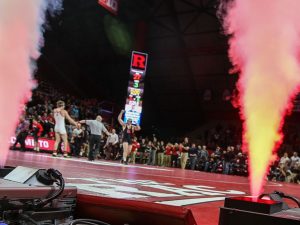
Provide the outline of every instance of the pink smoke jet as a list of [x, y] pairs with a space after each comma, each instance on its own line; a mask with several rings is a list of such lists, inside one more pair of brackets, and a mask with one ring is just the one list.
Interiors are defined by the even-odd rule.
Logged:
[[298, 59], [300, 39], [300, 0], [234, 0], [229, 3], [222, 2], [221, 8], [226, 10], [224, 17], [224, 26], [226, 33], [230, 35], [229, 43], [230, 45], [229, 56], [234, 67], [240, 71], [240, 77], [237, 86], [240, 93], [239, 101], [244, 128], [243, 133], [243, 148], [249, 152], [250, 162], [250, 170], [251, 192], [253, 196], [259, 195], [263, 189], [266, 174], [270, 164], [276, 158], [274, 154], [281, 143], [283, 137], [282, 130], [282, 126], [286, 115], [293, 107], [292, 101], [299, 90], [300, 78], [300, 67]]
[[42, 43], [42, 25], [44, 22], [46, 7], [51, 7], [52, 9], [61, 7], [61, 1], [56, 0], [49, 2], [45, 0], [1, 0], [0, 3], [0, 86], [0, 107], [1, 105], [0, 116], [1, 121], [0, 130], [0, 167], [4, 166], [8, 154], [9, 140], [14, 131], [16, 125], [23, 105], [30, 99], [33, 86], [32, 74], [34, 70], [34, 62], [40, 55], [39, 51]]

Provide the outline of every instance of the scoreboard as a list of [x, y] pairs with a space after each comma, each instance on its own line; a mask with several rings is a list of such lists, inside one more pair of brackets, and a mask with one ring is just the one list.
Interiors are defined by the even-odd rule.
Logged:
[[142, 108], [144, 88], [144, 82], [146, 73], [148, 57], [148, 54], [134, 51], [132, 53], [130, 69], [130, 78], [128, 87], [128, 91], [125, 108], [125, 112], [124, 121], [127, 122], [128, 118], [132, 120], [133, 124], [138, 125], [140, 125], [141, 121]]
[[119, 0], [98, 0], [98, 3], [106, 9], [115, 15], [117, 15], [119, 6]]

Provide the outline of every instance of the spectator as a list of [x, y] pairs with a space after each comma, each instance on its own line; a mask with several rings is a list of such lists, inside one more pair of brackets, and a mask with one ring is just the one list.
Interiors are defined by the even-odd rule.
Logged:
[[138, 150], [139, 159], [139, 163], [143, 163], [141, 164], [145, 163], [146, 159], [143, 158], [147, 155], [145, 155], [146, 148], [147, 146], [146, 141], [143, 137], [140, 144], [140, 148]]
[[12, 149], [16, 149], [16, 146], [19, 142], [20, 144], [20, 149], [21, 151], [25, 151], [26, 150], [25, 141], [28, 134], [29, 126], [30, 124], [28, 120], [26, 120], [24, 116], [21, 116], [20, 118], [20, 122], [17, 127], [16, 132], [16, 138], [15, 142], [12, 147]]
[[171, 143], [168, 143], [165, 149], [164, 162], [164, 166], [170, 167], [171, 165], [171, 159], [173, 148], [173, 147]]
[[32, 128], [31, 131], [34, 138], [34, 151], [40, 152], [39, 151], [39, 144], [38, 140], [41, 135], [43, 131], [43, 128], [41, 124], [35, 119], [32, 120], [32, 126], [31, 124]]
[[297, 152], [294, 152], [292, 157], [291, 158], [291, 165], [289, 166], [294, 167], [295, 164], [299, 162], [300, 162], [300, 157], [299, 157]]
[[190, 162], [191, 170], [194, 170], [196, 165], [197, 159], [198, 148], [197, 150], [196, 145], [195, 143], [194, 143], [193, 142], [191, 148], [188, 149], [190, 150], [188, 150]]
[[228, 174], [226, 175], [230, 174], [231, 169], [232, 165], [232, 161], [233, 161], [235, 157], [234, 152], [234, 148], [231, 147], [233, 146], [228, 146], [227, 151], [224, 151], [223, 154], [223, 174]]
[[89, 141], [89, 133], [85, 126], [82, 126], [82, 144], [83, 142], [80, 154], [80, 156], [85, 156], [87, 157], [89, 153], [89, 144], [88, 139]]
[[82, 142], [83, 138], [82, 140], [83, 134], [83, 130], [81, 128], [81, 124], [77, 124], [79, 125], [73, 129], [74, 146], [74, 156], [79, 157], [80, 155]]
[[75, 157], [75, 146], [74, 135], [72, 134], [70, 139], [69, 142], [70, 152], [71, 150], [71, 155], [74, 155]]
[[[232, 173], [234, 175], [241, 175], [246, 176], [248, 175], [247, 160], [246, 156], [244, 155], [241, 152], [237, 154], [233, 159], [230, 166], [232, 167], [230, 173]], [[232, 149], [231, 149], [232, 151], [234, 150]]]
[[184, 169], [185, 169], [188, 158], [188, 152], [190, 147], [188, 138], [186, 137], [185, 136], [184, 141], [182, 145], [181, 160], [180, 159], [181, 163], [181, 168]]
[[54, 129], [55, 124], [55, 120], [52, 111], [49, 115], [48, 113], [47, 122], [48, 120], [48, 125], [51, 126], [49, 127]]
[[205, 145], [202, 146], [204, 147], [198, 146], [198, 157], [197, 161], [199, 170], [204, 170], [205, 166], [205, 164], [208, 160], [209, 154], [207, 150]]
[[205, 164], [205, 169], [203, 169], [207, 172], [214, 172], [216, 171], [217, 161], [218, 157], [214, 155], [216, 154], [212, 153], [209, 158], [207, 162]]
[[52, 140], [56, 139], [55, 138], [55, 133], [53, 128], [50, 128], [50, 130], [48, 134], [48, 138]]
[[156, 162], [156, 155], [158, 147], [158, 143], [157, 141], [153, 142], [149, 141], [148, 148], [150, 147], [149, 157], [148, 159], [148, 163], [146, 164], [151, 165], [153, 165], [154, 166]]
[[280, 174], [280, 172], [279, 167], [276, 166], [276, 162], [274, 162], [270, 167], [268, 175], [267, 174], [268, 180], [274, 181], [277, 181]]
[[133, 164], [135, 164], [136, 160], [136, 156], [137, 152], [140, 147], [139, 141], [138, 143], [136, 136], [135, 138], [134, 136], [132, 144], [132, 148], [130, 157]]
[[163, 166], [164, 164], [164, 158], [165, 148], [164, 143], [165, 142], [161, 141], [158, 147], [157, 154], [158, 152], [158, 166]]
[[112, 129], [111, 134], [112, 135], [108, 136], [106, 143], [104, 147], [105, 150], [106, 148], [106, 159], [109, 160], [115, 156], [116, 154], [117, 149], [119, 141], [119, 138], [117, 134], [116, 135], [116, 130], [114, 129]]
[[171, 162], [171, 166], [177, 168], [178, 166], [178, 158], [180, 153], [180, 149], [178, 143], [175, 143], [175, 144], [172, 150]]
[[280, 162], [281, 163], [279, 163], [281, 167], [287, 167], [290, 162], [290, 158], [288, 157], [288, 153], [285, 152], [283, 156], [281, 157]]
[[295, 162], [289, 171], [288, 170], [287, 182], [298, 183], [300, 183], [300, 163], [298, 160], [296, 163]]
[[47, 112], [46, 114], [45, 112], [41, 118], [42, 125], [43, 127], [43, 131], [41, 135], [41, 136], [48, 137], [48, 135], [50, 131], [51, 125], [48, 121], [48, 117]]
[[198, 148], [200, 149], [199, 154], [199, 156], [200, 160], [205, 161], [209, 160], [208, 159], [209, 154], [207, 150], [205, 145], [203, 145], [202, 149], [200, 145]]
[[221, 154], [221, 149], [218, 145], [217, 147], [214, 154], [216, 157], [220, 157], [222, 153]]

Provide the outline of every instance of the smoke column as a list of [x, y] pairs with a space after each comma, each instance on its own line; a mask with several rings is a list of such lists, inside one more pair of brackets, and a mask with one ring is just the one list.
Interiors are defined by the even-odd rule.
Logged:
[[293, 106], [292, 101], [299, 90], [300, 76], [299, 56], [300, 32], [300, 0], [239, 0], [227, 1], [227, 3], [223, 0], [221, 6], [225, 31], [230, 36], [229, 43], [230, 47], [229, 52], [229, 56], [236, 71], [240, 71], [239, 80], [237, 86], [240, 94], [239, 98], [240, 110], [243, 121], [243, 148], [249, 152], [250, 162], [250, 172], [251, 192], [253, 196], [257, 196], [262, 192], [265, 178], [268, 169], [271, 162], [275, 160], [276, 151], [281, 143], [283, 136], [282, 131], [282, 127], [286, 114], [291, 111]]
[[45, 13], [47, 9], [53, 16], [56, 10], [61, 10], [62, 2], [58, 0], [1, 0], [0, 3], [0, 108], [0, 118], [1, 122], [0, 127], [0, 167], [4, 166], [8, 154], [9, 140], [13, 133], [23, 106], [31, 98], [31, 91], [34, 86], [34, 82], [32, 76], [35, 69], [35, 60], [37, 60], [40, 54], [40, 48], [43, 43], [43, 37], [42, 33], [45, 20]]

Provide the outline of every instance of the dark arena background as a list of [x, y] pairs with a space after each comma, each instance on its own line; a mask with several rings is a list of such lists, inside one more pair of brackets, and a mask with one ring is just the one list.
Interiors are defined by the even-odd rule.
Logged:
[[[40, 57], [34, 57], [31, 52], [26, 63], [36, 60], [36, 67], [32, 71], [36, 84], [31, 97], [22, 109], [13, 133], [8, 141], [9, 153], [3, 152], [0, 162], [0, 224], [14, 225], [79, 224], [144, 225], [251, 225], [289, 225], [300, 224], [300, 96], [291, 94], [289, 106], [281, 110], [284, 120], [280, 120], [269, 162], [264, 174], [260, 177], [263, 187], [258, 187], [260, 196], [253, 196], [255, 183], [254, 168], [261, 168], [261, 163], [250, 167], [249, 140], [246, 131], [246, 118], [240, 94], [246, 92], [237, 84], [244, 71], [232, 58], [232, 38], [239, 35], [226, 31], [224, 15], [220, 3], [240, 2], [240, 0], [35, 0], [28, 0], [34, 5], [42, 2], [47, 5], [44, 10], [46, 22], [38, 25], [44, 39], [39, 42]], [[0, 34], [4, 30], [6, 18], [0, 16]], [[10, 10], [8, 0], [4, 0], [0, 10]], [[12, 95], [1, 92], [4, 105]], [[0, 67], [7, 66], [0, 53]], [[3, 78], [2, 87], [13, 84]], [[266, 90], [278, 87], [265, 84]], [[258, 124], [257, 130], [269, 128]], [[52, 11], [57, 5], [62, 6], [58, 11]], [[259, 101], [263, 94], [259, 93], [255, 97]], [[3, 45], [0, 37], [0, 51]], [[261, 155], [268, 149], [261, 149]], [[254, 156], [260, 160], [260, 153]], [[286, 116], [282, 111], [290, 111]]]

